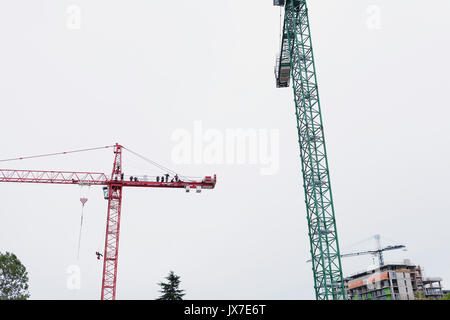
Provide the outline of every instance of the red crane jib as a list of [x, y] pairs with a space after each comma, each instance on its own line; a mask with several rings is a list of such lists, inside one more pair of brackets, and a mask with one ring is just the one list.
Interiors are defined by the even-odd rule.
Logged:
[[53, 171], [27, 170], [22, 170], [0, 169], [0, 182], [29, 183], [63, 184], [101, 185], [120, 185], [124, 187], [143, 187], [166, 188], [184, 188], [188, 187], [193, 188], [201, 187], [203, 189], [214, 189], [216, 182], [216, 177], [207, 176], [200, 181], [188, 181], [168, 182], [146, 181], [138, 181], [114, 180], [108, 179], [105, 173], [87, 172]]

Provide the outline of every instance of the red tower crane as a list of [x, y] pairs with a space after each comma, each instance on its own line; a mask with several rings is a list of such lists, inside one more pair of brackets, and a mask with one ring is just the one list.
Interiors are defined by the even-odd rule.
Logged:
[[53, 171], [23, 170], [0, 169], [0, 182], [31, 183], [59, 184], [70, 185], [76, 184], [81, 185], [95, 185], [104, 186], [105, 197], [108, 201], [107, 220], [106, 227], [105, 246], [103, 258], [103, 270], [101, 300], [115, 300], [116, 294], [116, 287], [120, 226], [121, 208], [123, 187], [132, 187], [169, 188], [184, 188], [188, 192], [193, 189], [199, 192], [203, 189], [214, 189], [216, 182], [216, 177], [207, 176], [202, 179], [180, 179], [177, 174], [170, 182], [168, 178], [155, 181], [148, 181], [148, 179], [133, 179], [125, 180], [122, 168], [122, 148], [134, 153], [132, 151], [116, 143], [116, 145], [103, 147], [35, 156], [1, 160], [0, 162], [13, 160], [17, 160], [85, 151], [114, 147], [114, 160], [112, 173], [109, 179], [105, 173], [83, 172]]

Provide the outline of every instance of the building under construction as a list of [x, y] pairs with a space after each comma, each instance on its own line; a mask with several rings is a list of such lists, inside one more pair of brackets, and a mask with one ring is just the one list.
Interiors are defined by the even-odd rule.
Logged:
[[403, 263], [382, 265], [359, 272], [345, 278], [345, 285], [348, 299], [353, 300], [414, 300], [418, 297], [431, 298], [436, 299], [444, 296], [442, 288], [442, 278], [434, 277], [424, 277], [422, 268], [413, 264], [407, 259]]

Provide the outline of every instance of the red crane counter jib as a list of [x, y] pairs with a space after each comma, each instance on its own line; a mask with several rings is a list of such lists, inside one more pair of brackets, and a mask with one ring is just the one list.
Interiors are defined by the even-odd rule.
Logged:
[[[120, 145], [116, 144], [115, 146], [109, 146], [105, 148], [114, 147], [114, 160], [113, 169], [110, 178], [104, 173], [86, 172], [53, 171], [0, 169], [0, 182], [33, 183], [74, 185], [95, 185], [104, 186], [105, 197], [108, 201], [108, 209], [105, 241], [104, 260], [101, 299], [108, 300], [114, 300], [116, 296], [116, 287], [118, 256], [122, 194], [123, 187], [175, 188], [184, 188], [188, 192], [192, 189], [199, 193], [202, 189], [214, 189], [216, 182], [216, 176], [207, 176], [202, 179], [195, 179], [179, 177], [176, 173], [169, 182], [169, 173], [161, 177], [151, 178], [145, 177], [125, 177], [122, 168], [122, 148], [134, 153]], [[58, 154], [65, 154], [76, 152], [87, 151], [102, 148], [92, 148], [83, 150], [59, 153]], [[57, 154], [49, 154], [45, 155], [28, 157], [27, 158], [33, 158], [53, 155]], [[25, 158], [2, 160], [2, 161], [21, 160]]]

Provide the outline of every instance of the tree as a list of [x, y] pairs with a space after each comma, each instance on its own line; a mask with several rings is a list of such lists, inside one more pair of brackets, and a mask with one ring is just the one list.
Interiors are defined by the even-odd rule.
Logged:
[[24, 265], [20, 261], [17, 256], [11, 253], [7, 252], [4, 254], [0, 252], [0, 300], [27, 300], [30, 296], [28, 289], [28, 274]]
[[184, 290], [179, 289], [180, 280], [179, 276], [175, 275], [173, 271], [170, 271], [169, 275], [164, 279], [168, 279], [168, 283], [159, 282], [158, 284], [161, 288], [160, 292], [163, 294], [156, 300], [182, 300], [182, 297], [185, 295]]

